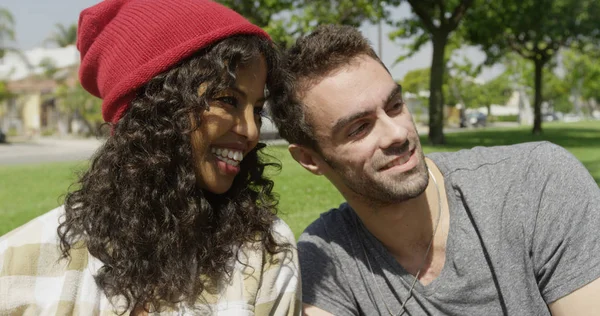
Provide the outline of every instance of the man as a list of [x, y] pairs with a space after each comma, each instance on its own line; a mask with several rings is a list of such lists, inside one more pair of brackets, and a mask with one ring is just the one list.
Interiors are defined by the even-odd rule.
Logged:
[[588, 315], [600, 312], [600, 190], [586, 169], [566, 150], [546, 142], [491, 148], [478, 148], [451, 153], [438, 153], [424, 156], [413, 120], [402, 98], [400, 86], [395, 83], [364, 37], [351, 27], [324, 26], [300, 40], [288, 52], [287, 63], [292, 79], [287, 102], [272, 104], [272, 115], [295, 160], [314, 175], [325, 175], [348, 202], [323, 214], [304, 231], [298, 243], [302, 274], [304, 310], [307, 315]]

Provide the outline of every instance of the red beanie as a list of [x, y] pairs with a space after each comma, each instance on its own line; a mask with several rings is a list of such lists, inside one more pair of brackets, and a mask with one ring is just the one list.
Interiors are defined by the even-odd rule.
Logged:
[[103, 99], [102, 112], [105, 121], [115, 123], [121, 118], [137, 90], [157, 75], [169, 69], [182, 60], [204, 47], [227, 37], [238, 34], [253, 34], [269, 38], [265, 32], [232, 10], [214, 2], [206, 0], [106, 0], [81, 12], [78, 27], [77, 47], [81, 55], [81, 63], [79, 74], [81, 84], [90, 93]]

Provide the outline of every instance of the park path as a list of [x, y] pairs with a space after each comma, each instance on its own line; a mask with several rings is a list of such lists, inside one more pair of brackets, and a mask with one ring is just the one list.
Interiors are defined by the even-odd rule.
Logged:
[[7, 144], [0, 144], [0, 165], [7, 165], [36, 163], [70, 161], [84, 160], [89, 158], [99, 147], [104, 141], [92, 138], [88, 139], [71, 139], [49, 138], [40, 138], [26, 141], [14, 141]]
[[[52, 162], [85, 160], [91, 157], [104, 141], [101, 139], [90, 138], [86, 139], [70, 138], [41, 137], [29, 140], [24, 139], [20, 140], [8, 139], [9, 144], [0, 144], [0, 165], [26, 164]], [[448, 133], [467, 131], [469, 129], [445, 128], [443, 132]], [[418, 130], [419, 134], [424, 135], [428, 134], [428, 126], [419, 125]], [[268, 144], [283, 145], [288, 144], [283, 140], [279, 139], [267, 141]]]

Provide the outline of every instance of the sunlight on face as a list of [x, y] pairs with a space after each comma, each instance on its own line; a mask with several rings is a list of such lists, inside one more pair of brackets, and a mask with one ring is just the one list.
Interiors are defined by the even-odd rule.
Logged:
[[302, 101], [307, 105], [308, 116], [326, 164], [323, 168], [325, 174], [339, 190], [342, 194], [378, 203], [390, 203], [407, 200], [420, 194], [427, 187], [428, 179], [424, 157], [417, 132], [412, 117], [402, 99], [401, 90], [381, 64], [368, 56], [361, 56], [354, 59], [350, 64], [335, 72], [309, 88]]
[[[198, 183], [201, 188], [217, 194], [225, 193], [231, 186], [235, 177], [240, 172], [240, 163], [248, 152], [252, 150], [258, 143], [260, 130], [260, 115], [263, 108], [265, 97], [264, 93], [267, 74], [265, 59], [261, 57], [251, 61], [246, 65], [241, 66], [237, 69], [235, 86], [217, 94], [214, 101], [210, 101], [210, 109], [202, 114], [200, 128], [193, 132], [191, 136], [196, 176]], [[199, 93], [203, 93], [202, 85], [199, 89]]]

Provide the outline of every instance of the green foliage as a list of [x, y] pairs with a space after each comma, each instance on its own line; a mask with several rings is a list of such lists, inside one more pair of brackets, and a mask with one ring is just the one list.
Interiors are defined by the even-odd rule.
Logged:
[[285, 45], [292, 42], [290, 35], [285, 32], [284, 23], [282, 18], [277, 17], [277, 15], [285, 11], [290, 11], [293, 7], [294, 0], [218, 0], [218, 2], [236, 11], [253, 23], [262, 28], [272, 37], [275, 42]]
[[[462, 45], [461, 40], [461, 36], [453, 36], [449, 33], [457, 32], [461, 32], [460, 21], [467, 13], [469, 9], [477, 1], [471, 0], [444, 0], [440, 1], [424, 0], [407, 0], [412, 9], [413, 15], [407, 19], [403, 20], [390, 20], [387, 14], [388, 22], [397, 29], [388, 34], [389, 40], [405, 39], [411, 40], [408, 44], [403, 45], [408, 52], [398, 57], [396, 62], [400, 62], [413, 55], [425, 44], [429, 42], [432, 38], [433, 33], [438, 34], [446, 35], [449, 40], [448, 45], [448, 52], [451, 52]], [[398, 5], [403, 1], [387, 1], [388, 5]]]
[[387, 14], [383, 8], [384, 2], [377, 0], [359, 0], [355, 1], [345, 0], [314, 0], [310, 1], [290, 0], [255, 0], [251, 1], [241, 0], [219, 0], [219, 2], [231, 8], [268, 32], [275, 42], [284, 47], [289, 47], [298, 36], [306, 34], [313, 30], [319, 24], [344, 24], [358, 27], [365, 21], [376, 22]]
[[52, 43], [60, 47], [65, 47], [76, 44], [77, 36], [77, 24], [71, 24], [67, 26], [59, 23], [55, 25], [56, 29], [54, 33], [45, 41], [48, 43]]
[[8, 89], [6, 82], [2, 81], [0, 81], [0, 102], [1, 102], [11, 97], [12, 95], [10, 91]]
[[6, 112], [7, 111], [5, 102], [4, 101], [11, 97], [12, 97], [12, 95], [10, 91], [9, 91], [7, 87], [6, 82], [2, 81], [0, 81], [0, 118], [2, 118]]
[[[508, 100], [512, 92], [511, 81], [507, 72], [483, 84], [477, 83], [474, 77], [478, 74], [479, 70], [475, 67], [469, 64], [459, 64], [451, 63], [450, 72], [445, 78], [443, 85], [443, 90], [445, 103], [452, 106], [459, 103], [468, 108], [476, 108], [484, 106], [488, 107], [493, 104], [505, 104]], [[401, 82], [404, 91], [410, 92], [415, 94], [421, 91], [427, 91], [429, 88], [430, 72], [429, 68], [423, 68], [409, 71], [405, 76]]]
[[465, 20], [466, 38], [472, 43], [478, 45], [487, 53], [487, 64], [495, 63], [505, 54], [510, 51], [515, 52], [524, 58], [531, 61], [535, 67], [535, 97], [534, 102], [535, 118], [533, 132], [537, 133], [541, 132], [541, 105], [543, 98], [543, 75], [542, 68], [546, 68], [560, 48], [575, 47], [582, 49], [590, 43], [596, 43], [600, 37], [597, 21], [600, 20], [600, 2], [595, 0], [490, 0], [483, 6], [474, 6], [473, 11], [469, 18]]
[[[0, 45], [3, 45], [5, 41], [15, 41], [15, 30], [14, 32], [15, 21], [13, 16], [11, 12], [6, 8], [0, 7]], [[0, 56], [0, 58], [4, 56]]]
[[90, 94], [83, 88], [78, 81], [74, 86], [71, 87], [64, 84], [59, 85], [54, 94], [57, 100], [57, 104], [60, 111], [71, 117], [76, 113], [82, 116], [85, 121], [89, 124], [93, 132], [98, 132], [92, 126], [97, 126], [103, 122], [101, 111], [101, 106], [102, 100]]
[[417, 94], [421, 91], [429, 91], [430, 73], [430, 68], [420, 68], [422, 69], [417, 69], [407, 72], [401, 82], [402, 87], [404, 91], [413, 93]]
[[9, 46], [8, 43], [14, 42], [16, 38], [14, 29], [15, 25], [15, 21], [13, 16], [11, 12], [7, 8], [0, 7], [0, 64], [8, 51], [17, 55], [25, 64], [27, 68], [32, 68], [32, 67], [25, 55], [18, 49], [14, 47]]
[[328, 0], [314, 0], [312, 1], [296, 1], [294, 7], [295, 10], [292, 22], [298, 26], [294, 31], [298, 34], [306, 34], [319, 24], [341, 24], [359, 27], [364, 21], [377, 22], [387, 14], [383, 6], [385, 2], [376, 0], [359, 0], [355, 1], [343, 0], [334, 1]]
[[44, 57], [40, 62], [38, 66], [43, 68], [44, 70], [44, 76], [50, 79], [53, 78], [54, 74], [59, 70], [55, 62], [52, 58], [48, 57]]
[[[437, 145], [445, 143], [443, 132], [444, 114], [443, 115], [444, 95], [449, 93], [447, 88], [445, 94], [443, 86], [448, 55], [446, 51], [447, 46], [452, 49], [460, 46], [459, 42], [452, 39], [451, 34], [456, 31], [467, 12], [476, 0], [405, 0], [410, 4], [413, 14], [410, 18], [392, 23], [398, 30], [389, 35], [391, 39], [413, 39], [408, 46], [409, 54], [399, 57], [398, 61], [415, 53], [428, 41], [432, 41], [433, 55], [430, 78], [429, 117], [429, 142]], [[398, 5], [401, 1], [388, 1], [389, 5]]]
[[488, 63], [492, 63], [509, 51], [515, 52], [527, 59], [547, 62], [561, 47], [582, 46], [600, 36], [597, 26], [597, 22], [600, 17], [600, 2], [593, 0], [499, 0], [495, 1], [489, 1], [484, 5], [474, 7], [469, 18], [465, 20], [466, 34], [469, 40], [473, 43], [481, 46], [488, 55]]
[[562, 60], [565, 71], [565, 81], [571, 84], [570, 89], [576, 96], [580, 96], [584, 99], [594, 99], [598, 102], [600, 102], [600, 63], [597, 61], [600, 60], [600, 47], [592, 47], [589, 51], [582, 52], [572, 49], [565, 50], [562, 54]]
[[492, 115], [489, 119], [490, 122], [518, 122], [519, 118], [519, 115], [508, 115], [496, 116]]
[[569, 98], [571, 90], [571, 86], [568, 81], [563, 79], [559, 77], [553, 72], [544, 68], [544, 75], [543, 75], [545, 83], [542, 90], [542, 100], [548, 102], [555, 112], [557, 111], [565, 113], [573, 111], [573, 105]]

